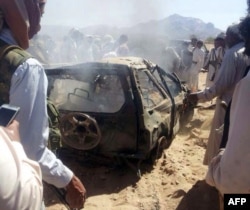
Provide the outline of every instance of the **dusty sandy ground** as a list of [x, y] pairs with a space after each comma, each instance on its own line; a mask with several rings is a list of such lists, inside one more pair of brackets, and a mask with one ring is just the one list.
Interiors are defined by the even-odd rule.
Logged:
[[[81, 179], [85, 185], [88, 197], [84, 209], [89, 210], [94, 210], [98, 209], [105, 210], [215, 210], [219, 209], [218, 204], [218, 196], [216, 190], [205, 183], [204, 178], [206, 173], [207, 167], [202, 164], [204, 154], [210, 127], [211, 121], [214, 111], [212, 108], [207, 108], [211, 103], [206, 103], [195, 109], [195, 115], [188, 125], [180, 131], [169, 148], [165, 150], [163, 155], [154, 166], [144, 163], [141, 166], [141, 178], [137, 176], [136, 171], [129, 167], [88, 166], [84, 164], [80, 167], [79, 162], [65, 162], [68, 166], [72, 168]], [[67, 209], [56, 195], [54, 191], [49, 188], [45, 188], [45, 196], [46, 210], [62, 210]], [[200, 73], [201, 88], [203, 89], [206, 73]]]

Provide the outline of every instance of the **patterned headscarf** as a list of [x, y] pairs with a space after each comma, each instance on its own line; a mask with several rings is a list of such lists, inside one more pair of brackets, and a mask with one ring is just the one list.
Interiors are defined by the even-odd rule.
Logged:
[[2, 20], [2, 17], [10, 29], [15, 39], [19, 45], [21, 47], [25, 49], [29, 47], [29, 39], [31, 39], [40, 29], [40, 24], [41, 12], [40, 8], [42, 5], [43, 7], [46, 2], [46, 0], [0, 0], [0, 11], [1, 9], [0, 15]]

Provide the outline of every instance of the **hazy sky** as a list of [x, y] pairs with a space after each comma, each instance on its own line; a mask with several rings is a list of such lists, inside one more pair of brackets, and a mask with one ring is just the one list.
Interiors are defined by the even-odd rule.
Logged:
[[106, 24], [113, 26], [130, 26], [142, 22], [146, 22], [150, 20], [160, 20], [172, 14], [178, 14], [187, 17], [194, 17], [200, 19], [206, 23], [211, 22], [218, 28], [224, 30], [232, 23], [236, 22], [246, 14], [247, 5], [246, 0], [47, 0], [47, 4], [45, 9], [45, 13], [42, 19], [42, 24], [51, 25], [66, 25], [74, 27], [84, 27], [89, 25]]

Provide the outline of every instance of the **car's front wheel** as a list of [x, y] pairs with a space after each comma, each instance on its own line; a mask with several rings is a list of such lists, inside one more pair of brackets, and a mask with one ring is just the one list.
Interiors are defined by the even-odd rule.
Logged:
[[166, 137], [164, 136], [163, 136], [159, 138], [156, 145], [151, 151], [147, 160], [149, 162], [152, 164], [155, 164], [157, 160], [161, 158], [164, 150], [165, 149], [168, 147], [168, 142]]

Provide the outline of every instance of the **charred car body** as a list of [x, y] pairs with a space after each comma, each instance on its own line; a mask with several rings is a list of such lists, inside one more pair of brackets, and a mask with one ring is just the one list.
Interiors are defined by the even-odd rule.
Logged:
[[144, 59], [135, 57], [117, 57], [113, 58], [107, 58], [99, 62], [90, 62], [69, 66], [45, 69], [49, 81], [48, 96], [59, 111], [60, 130], [62, 135], [61, 140], [61, 148], [57, 148], [57, 151], [67, 151], [77, 155], [93, 155], [107, 157], [111, 157], [132, 158], [140, 160], [156, 157], [161, 154], [162, 149], [167, 148], [178, 131], [183, 118], [188, 114], [192, 115], [193, 109], [187, 104], [186, 97], [188, 91], [175, 74], [168, 74], [158, 66]]

